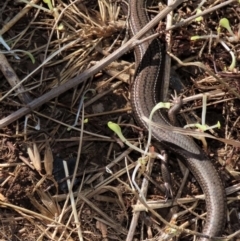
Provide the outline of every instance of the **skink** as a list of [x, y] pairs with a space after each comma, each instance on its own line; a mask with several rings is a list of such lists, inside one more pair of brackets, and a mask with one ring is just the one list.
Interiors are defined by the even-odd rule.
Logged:
[[[155, 140], [159, 141], [177, 155], [184, 159], [186, 165], [190, 170], [200, 185], [205, 195], [207, 214], [206, 221], [202, 231], [202, 233], [210, 236], [215, 236], [220, 235], [225, 224], [226, 214], [226, 205], [225, 192], [219, 176], [216, 170], [204, 153], [195, 143], [190, 137], [164, 130], [152, 127], [152, 134]], [[163, 83], [162, 74], [163, 70], [162, 61], [162, 47], [159, 39], [154, 39], [154, 40], [143, 42], [134, 49], [136, 66], [135, 80], [134, 81], [131, 92], [131, 102], [134, 116], [138, 124], [147, 130], [147, 124], [142, 120], [142, 116], [149, 116], [150, 112], [157, 102], [162, 101], [162, 87]], [[146, 10], [146, 0], [129, 0], [130, 14], [129, 22], [132, 33], [134, 35], [144, 26], [148, 23], [149, 19]], [[153, 121], [161, 124], [170, 125], [169, 121], [159, 112], [154, 114]], [[146, 37], [154, 33], [152, 29], [144, 36]], [[204, 241], [209, 239], [203, 238], [198, 239]]]

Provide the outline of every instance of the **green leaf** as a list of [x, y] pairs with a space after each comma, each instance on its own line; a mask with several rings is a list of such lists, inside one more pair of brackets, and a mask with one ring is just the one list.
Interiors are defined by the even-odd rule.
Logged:
[[[16, 49], [17, 50], [13, 50], [7, 51], [11, 53], [21, 52], [27, 55], [28, 55], [34, 65], [35, 61], [35, 59], [33, 55], [29, 52], [24, 50]], [[1, 53], [6, 53], [4, 52], [3, 52]]]
[[235, 36], [230, 26], [229, 20], [227, 18], [223, 18], [219, 21], [219, 25], [227, 29], [229, 33], [233, 36]]
[[207, 127], [206, 125], [202, 125], [198, 123], [194, 125], [196, 126], [196, 127], [202, 131], [206, 131]]
[[122, 135], [121, 129], [119, 125], [110, 121], [108, 123], [108, 127], [117, 134], [120, 139], [124, 142], [126, 142], [126, 138]]
[[[198, 22], [202, 21], [204, 19], [202, 18], [204, 17], [200, 16], [196, 18], [195, 21]], [[202, 13], [202, 10], [201, 9], [197, 9], [196, 12], [196, 14], [198, 14]]]
[[52, 10], [53, 10], [53, 6], [52, 5], [51, 0], [43, 0], [43, 2], [47, 4], [49, 9]]
[[200, 39], [200, 36], [193, 36], [189, 39], [193, 41]]

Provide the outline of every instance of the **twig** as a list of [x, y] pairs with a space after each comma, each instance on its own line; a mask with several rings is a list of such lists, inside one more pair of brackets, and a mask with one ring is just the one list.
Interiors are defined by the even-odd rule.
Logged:
[[[4, 55], [5, 54], [0, 53], [0, 69], [5, 77], [12, 88], [16, 86], [20, 81], [18, 77], [13, 69]], [[32, 101], [32, 99], [28, 93], [26, 91], [23, 86], [24, 85], [20, 85], [15, 91], [16, 92], [18, 97], [23, 104], [26, 104]]]
[[6, 23], [0, 31], [0, 35], [2, 35], [6, 32], [21, 18], [32, 8], [31, 3], [37, 4], [40, 0], [33, 0], [28, 4], [13, 18], [7, 23]]
[[228, 89], [228, 91], [235, 95], [238, 99], [240, 99], [240, 95], [232, 88], [230, 88], [228, 84], [222, 79], [220, 78], [215, 74], [208, 68], [202, 63], [200, 62], [193, 62], [185, 63], [183, 62], [171, 53], [168, 53], [173, 59], [177, 61], [180, 65], [185, 66], [196, 66], [205, 70], [208, 74], [212, 76], [216, 79], [227, 89]]
[[[133, 240], [133, 235], [134, 237], [136, 227], [138, 223], [139, 215], [140, 217], [140, 212], [134, 212], [129, 229], [128, 234], [126, 240], [126, 241], [130, 241]], [[148, 184], [149, 182], [145, 176], [142, 183], [141, 191], [142, 195], [146, 196], [148, 188]], [[152, 159], [148, 162], [147, 169], [148, 173], [151, 174], [154, 162], [154, 159]], [[137, 205], [141, 203], [138, 199]]]
[[[164, 63], [164, 78], [163, 76], [164, 81], [163, 86], [163, 101], [165, 101], [166, 100], [169, 88], [170, 77], [171, 73], [171, 60], [170, 56], [166, 53], [165, 52]], [[167, 32], [166, 35], [165, 40], [166, 38], [166, 50], [169, 51], [171, 50], [172, 35], [172, 31], [171, 30]], [[166, 28], [168, 29], [169, 28], [172, 26], [172, 22], [173, 14], [171, 11], [167, 16]], [[168, 0], [168, 4], [169, 6], [172, 2], [172, 0]]]

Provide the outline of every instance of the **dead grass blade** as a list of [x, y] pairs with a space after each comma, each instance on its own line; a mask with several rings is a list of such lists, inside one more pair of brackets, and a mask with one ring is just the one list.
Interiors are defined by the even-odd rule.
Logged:
[[41, 170], [41, 161], [40, 154], [37, 147], [36, 143], [33, 143], [33, 149], [29, 146], [27, 149], [28, 154], [31, 161], [32, 161], [33, 165], [40, 174]]
[[57, 204], [48, 192], [44, 192], [42, 189], [38, 189], [37, 192], [41, 199], [41, 200], [45, 206], [50, 212], [54, 217], [59, 216], [60, 212], [61, 212], [60, 209], [59, 205]]
[[44, 165], [46, 173], [48, 176], [52, 175], [53, 167], [53, 156], [50, 145], [49, 144], [48, 140], [46, 140], [45, 148], [44, 161]]

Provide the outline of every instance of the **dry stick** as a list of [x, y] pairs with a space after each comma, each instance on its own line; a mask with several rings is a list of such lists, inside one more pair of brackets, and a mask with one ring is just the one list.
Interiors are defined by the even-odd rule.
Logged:
[[[168, 226], [173, 229], [175, 229], [175, 231], [182, 232], [187, 234], [196, 235], [200, 237], [209, 238], [213, 238], [213, 237], [208, 235], [187, 229], [180, 227], [177, 226], [173, 224], [168, 223], [161, 215], [151, 208], [150, 208], [146, 202], [143, 201], [141, 197], [140, 198], [136, 192], [136, 196], [137, 195], [139, 200], [141, 200], [141, 202], [148, 212], [150, 212], [156, 217], [164, 224]], [[225, 240], [221, 237], [214, 237], [214, 239], [219, 240]], [[173, 231], [174, 233], [174, 230]]]
[[[126, 240], [127, 241], [132, 241], [133, 239], [138, 222], [139, 216], [140, 216], [140, 212], [134, 212], [133, 215], [130, 226]], [[145, 176], [142, 183], [141, 191], [142, 195], [144, 195], [145, 198], [147, 194], [148, 186], [149, 182]], [[155, 159], [150, 159], [149, 163], [148, 161], [147, 170], [148, 174], [151, 174], [153, 166], [154, 160]], [[140, 204], [141, 202], [142, 201], [138, 200], [137, 204]]]
[[50, 100], [83, 82], [88, 78], [92, 76], [112, 62], [119, 58], [126, 52], [133, 48], [137, 44], [137, 40], [141, 37], [150, 29], [158, 24], [160, 20], [164, 18], [167, 14], [177, 7], [184, 0], [180, 0], [173, 3], [173, 4], [167, 7], [153, 19], [140, 31], [131, 39], [117, 50], [113, 53], [108, 56], [104, 59], [98, 62], [98, 64], [85, 71], [81, 74], [70, 80], [66, 83], [60, 86], [53, 89], [47, 93], [31, 102], [29, 104], [8, 116], [0, 121], [0, 128], [4, 127], [37, 108], [46, 102]]
[[[28, 215], [35, 218], [36, 221], [36, 218], [43, 221], [44, 220], [49, 222], [50, 223], [54, 223], [56, 225], [63, 226], [65, 226], [60, 223], [51, 218], [50, 218], [45, 215], [43, 215], [40, 213], [35, 212], [28, 209], [22, 208], [24, 207], [17, 206], [13, 204], [9, 203], [5, 201], [0, 201], [0, 206], [3, 207], [11, 209], [17, 211], [15, 212], [19, 212], [23, 217], [23, 213], [24, 215]], [[70, 230], [73, 230], [68, 227], [66, 227]]]
[[[13, 69], [6, 58], [4, 54], [0, 53], [0, 69], [5, 77], [12, 88], [17, 85], [20, 81], [18, 77]], [[32, 99], [28, 93], [24, 91], [26, 91], [23, 86], [24, 85], [20, 85], [15, 91], [18, 95], [19, 100], [24, 104], [26, 104], [32, 101]]]
[[0, 35], [2, 35], [6, 32], [19, 20], [32, 8], [31, 3], [37, 4], [40, 0], [33, 0], [23, 8], [15, 17], [11, 19], [8, 23], [4, 24], [3, 28], [0, 31]]
[[[56, 97], [86, 80], [88, 78], [92, 76], [105, 67], [113, 61], [114, 61], [120, 57], [126, 52], [133, 48], [138, 44], [137, 40], [145, 34], [148, 30], [157, 25], [160, 20], [164, 18], [167, 14], [177, 7], [184, 0], [180, 0], [175, 2], [171, 5], [167, 7], [147, 24], [145, 27], [134, 36], [125, 44], [113, 53], [108, 56], [104, 59], [98, 62], [98, 64], [92, 67], [81, 74], [70, 80], [66, 83], [58, 87], [53, 89], [47, 93], [35, 100], [30, 103], [26, 106], [13, 113], [0, 121], [0, 128], [4, 127], [25, 115], [32, 111], [32, 110], [37, 108], [46, 102]], [[208, 13], [212, 11], [225, 6], [237, 0], [229, 0], [216, 6], [212, 8], [204, 11], [200, 14], [194, 16], [189, 19], [183, 21], [171, 27], [171, 29], [181, 26], [187, 23], [191, 20]], [[158, 33], [153, 36], [158, 37]]]
[[180, 27], [201, 16], [203, 16], [207, 14], [223, 7], [228, 5], [229, 4], [233, 2], [237, 2], [237, 0], [227, 0], [229, 1], [225, 1], [222, 3], [208, 9], [198, 14], [192, 16], [187, 19], [183, 20], [180, 22], [174, 25], [167, 30], [170, 30]]
[[[4, 54], [0, 53], [0, 69], [11, 86], [13, 87], [20, 82], [19, 78], [18, 77], [13, 69], [8, 62]], [[4, 34], [6, 32], [33, 7], [29, 4], [27, 4], [18, 14], [7, 23], [6, 23], [0, 31], [0, 36]], [[23, 104], [26, 104], [33, 100], [32, 99], [28, 93], [26, 93], [24, 88], [21, 84], [16, 90], [16, 92], [18, 95], [18, 97]], [[40, 0], [34, 0], [30, 2], [32, 3], [36, 3]]]
[[203, 64], [200, 62], [191, 62], [185, 63], [183, 62], [171, 53], [169, 51], [168, 54], [182, 66], [196, 66], [204, 70], [210, 75], [212, 76], [217, 80], [227, 89], [228, 89], [228, 91], [235, 95], [239, 100], [240, 98], [240, 94], [232, 88], [230, 87], [229, 86], [225, 81], [224, 83], [224, 80], [220, 78], [215, 74], [208, 68]]
[[[166, 53], [165, 52], [164, 63], [164, 74], [163, 78], [164, 82], [163, 87], [163, 101], [165, 101], [166, 100], [169, 89], [170, 78], [171, 68], [171, 60], [170, 56]], [[166, 33], [165, 41], [166, 39], [166, 49], [167, 51], [171, 51], [172, 33], [172, 31], [171, 30]], [[167, 16], [166, 23], [166, 27], [167, 29], [172, 26], [172, 24], [173, 12], [170, 12]], [[169, 6], [172, 2], [172, 0], [168, 0], [168, 4]]]

